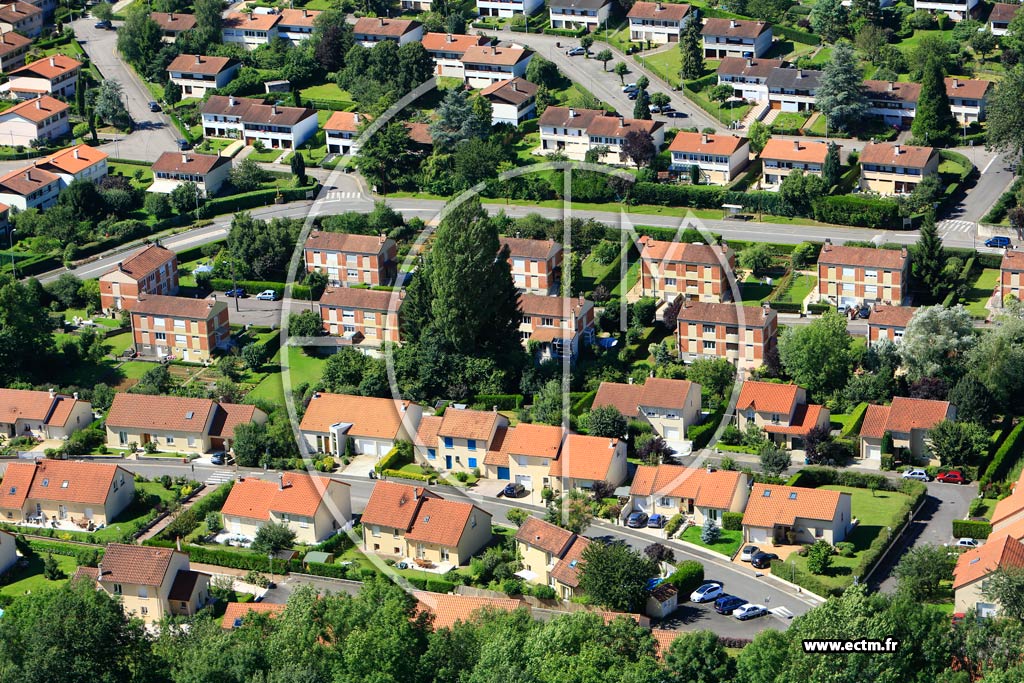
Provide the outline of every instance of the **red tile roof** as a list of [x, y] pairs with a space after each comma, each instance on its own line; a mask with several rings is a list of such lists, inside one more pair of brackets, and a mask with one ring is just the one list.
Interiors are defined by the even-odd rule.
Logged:
[[862, 150], [860, 158], [861, 163], [873, 164], [892, 165], [910, 168], [924, 169], [936, 154], [936, 150], [932, 147], [915, 146], [889, 143], [872, 143], [867, 144]]
[[404, 299], [399, 292], [351, 287], [339, 287], [335, 288], [329, 288], [325, 291], [320, 300], [321, 307], [328, 306], [369, 310], [387, 312], [398, 312]]
[[888, 327], [905, 328], [918, 308], [907, 306], [898, 306], [876, 305], [871, 312], [868, 322], [869, 327]]
[[659, 408], [678, 409], [684, 408], [686, 404], [686, 399], [694, 385], [691, 381], [684, 380], [659, 378], [648, 378], [642, 386], [642, 392], [639, 405]]
[[435, 544], [448, 547], [456, 547], [462, 538], [464, 530], [475, 525], [483, 525], [490, 532], [491, 514], [469, 503], [446, 500], [439, 497], [432, 497], [423, 500], [418, 510], [411, 527], [405, 534], [407, 540]]
[[259, 414], [261, 421], [265, 414], [254, 406], [246, 404], [239, 404], [219, 403], [209, 430], [211, 436], [223, 437], [229, 439], [233, 439], [235, 429], [238, 425], [254, 421]]
[[924, 430], [930, 429], [946, 418], [952, 405], [947, 401], [900, 397], [895, 397], [890, 406], [869, 406], [859, 435], [866, 438], [881, 438], [885, 431], [904, 433], [908, 433], [915, 429]]
[[1020, 252], [1012, 250], [1005, 250], [1000, 267], [1002, 271], [1019, 272], [1024, 272], [1024, 252]]
[[418, 427], [416, 438], [416, 444], [423, 447], [434, 448], [437, 446], [437, 440], [438, 432], [443, 421], [443, 417], [437, 416], [423, 416]]
[[16, 465], [34, 469], [34, 474], [28, 496], [33, 499], [102, 505], [106, 502], [115, 478], [119, 476], [126, 482], [132, 479], [133, 475], [116, 464], [54, 460], [42, 460], [35, 464], [12, 463], [7, 470]]
[[316, 19], [322, 12], [318, 10], [296, 9], [282, 9], [280, 12], [281, 19], [280, 24], [282, 28], [295, 26], [304, 27], [313, 27]]
[[396, 401], [392, 399], [367, 397], [317, 392], [310, 401], [300, 425], [300, 430], [321, 433], [329, 432], [331, 425], [338, 423], [349, 423], [353, 426], [346, 433], [351, 436], [391, 440], [397, 438], [401, 432], [403, 419], [412, 403], [408, 401]]
[[113, 428], [155, 429], [164, 431], [202, 433], [206, 430], [216, 406], [215, 402], [209, 399], [205, 399], [170, 396], [116, 393], [106, 420], [107, 426]]
[[176, 253], [157, 244], [150, 244], [135, 252], [116, 267], [104, 275], [108, 275], [120, 271], [139, 279], [143, 279], [164, 264], [169, 262], [176, 271]]
[[572, 588], [576, 588], [579, 584], [579, 576], [582, 565], [582, 555], [590, 543], [589, 539], [581, 536], [576, 536], [571, 545], [562, 557], [551, 570], [550, 577]]
[[181, 13], [166, 13], [154, 12], [150, 14], [150, 18], [159, 25], [163, 31], [172, 31], [179, 32], [193, 29], [196, 24], [195, 16], [191, 14]]
[[1013, 493], [1009, 496], [998, 501], [993, 511], [990, 521], [994, 527], [999, 527], [1001, 523], [1024, 510], [1024, 489], [1019, 483]]
[[670, 151], [729, 156], [748, 144], [747, 138], [742, 138], [735, 135], [715, 134], [708, 134], [679, 131], [669, 147]]
[[264, 521], [269, 520], [271, 512], [314, 517], [330, 486], [350, 486], [347, 483], [324, 477], [288, 472], [283, 474], [280, 482], [249, 478], [241, 479], [234, 484], [221, 510], [222, 514]]
[[21, 510], [28, 496], [35, 473], [35, 464], [11, 462], [7, 466], [0, 487], [0, 508], [10, 510]]
[[592, 409], [608, 406], [614, 407], [623, 415], [627, 417], [637, 417], [639, 413], [638, 408], [643, 390], [642, 385], [607, 382], [601, 382], [592, 404]]
[[411, 527], [423, 498], [435, 498], [439, 496], [420, 486], [412, 486], [377, 480], [360, 520], [363, 525], [377, 525], [405, 531]]
[[470, 47], [476, 45], [484, 45], [489, 41], [485, 36], [454, 34], [448, 33], [430, 32], [424, 34], [421, 42], [425, 50], [432, 52], [463, 53]]
[[453, 594], [430, 593], [423, 591], [415, 591], [414, 595], [418, 600], [417, 611], [432, 614], [432, 625], [435, 630], [444, 628], [451, 629], [456, 623], [473, 621], [481, 611], [490, 609], [510, 612], [522, 607], [529, 610], [529, 605], [522, 600], [511, 598], [496, 598], [468, 596]]
[[316, 249], [359, 254], [378, 255], [388, 250], [394, 243], [390, 238], [374, 235], [363, 235], [313, 230], [304, 245], [304, 249]]
[[767, 433], [801, 435], [806, 435], [818, 425], [824, 406], [813, 404], [802, 404], [797, 407], [789, 424], [765, 424], [763, 428]]
[[506, 438], [511, 428], [505, 427], [497, 427], [495, 434], [484, 458], [484, 465], [489, 465], [497, 467], [508, 467], [509, 457], [509, 453], [506, 447]]
[[[60, 420], [61, 416], [66, 420], [77, 399], [68, 396], [57, 394], [51, 396], [49, 391], [37, 390], [24, 390], [0, 388], [0, 423], [13, 424], [18, 420], [28, 420], [44, 422], [58, 426], [62, 426], [66, 423]], [[60, 414], [56, 414], [61, 403]]]
[[756, 412], [778, 413], [788, 416], [793, 409], [798, 400], [799, 386], [794, 384], [783, 384], [755, 381], [745, 381], [742, 386], [736, 406], [737, 410], [746, 410], [752, 407]]
[[901, 249], [879, 249], [868, 247], [840, 246], [830, 244], [826, 242], [819, 255], [819, 265], [897, 269], [901, 269], [907, 261], [907, 256]]
[[755, 38], [765, 32], [771, 30], [771, 25], [764, 21], [740, 20], [717, 18], [707, 18], [701, 32], [703, 36], [721, 36], [745, 38]]
[[61, 180], [59, 176], [44, 169], [31, 166], [27, 168], [16, 169], [0, 177], [0, 187], [11, 193], [21, 196], [26, 196]]
[[35, 74], [52, 81], [53, 79], [82, 67], [82, 62], [61, 54], [55, 54], [49, 57], [45, 57], [10, 72], [9, 76], [14, 77]]
[[332, 113], [323, 126], [324, 131], [357, 132], [361, 124], [366, 120], [363, 116], [356, 112], [337, 111]]
[[668, 2], [647, 2], [642, 1], [634, 3], [627, 16], [628, 18], [651, 19], [679, 22], [689, 14], [691, 7], [687, 4]]
[[1015, 568], [1024, 568], [1024, 543], [1008, 535], [1000, 535], [994, 538], [990, 537], [982, 546], [966, 551], [958, 557], [954, 571], [953, 589], [956, 590], [988, 575], [998, 569]]
[[151, 167], [154, 172], [175, 173], [184, 173], [205, 176], [218, 167], [231, 164], [230, 158], [218, 155], [199, 154], [187, 152], [164, 152]]
[[1022, 7], [1020, 4], [1012, 3], [996, 3], [993, 8], [989, 16], [989, 22], [996, 22], [1009, 23], [1013, 19], [1015, 15]]
[[530, 456], [552, 459], [557, 459], [563, 438], [563, 428], [556, 426], [526, 423], [521, 423], [515, 427], [507, 430], [503, 449], [507, 454]]
[[169, 568], [171, 559], [175, 553], [184, 554], [169, 548], [111, 543], [106, 546], [105, 553], [99, 565], [99, 581], [106, 583], [129, 584], [148, 586], [161, 586]]
[[521, 77], [508, 80], [496, 81], [482, 90], [479, 95], [495, 100], [499, 100], [517, 106], [535, 96], [539, 87]]
[[515, 47], [473, 45], [467, 48], [463, 55], [462, 60], [468, 70], [470, 64], [483, 64], [488, 65], [511, 66], [516, 64], [532, 55], [531, 51], [523, 48]]
[[273, 617], [283, 612], [286, 607], [284, 604], [260, 602], [258, 603], [242, 603], [230, 602], [226, 604], [226, 609], [221, 621], [221, 627], [225, 629], [231, 629], [236, 627], [236, 620], [244, 623], [245, 616], [251, 613], [264, 613]]
[[702, 468], [692, 468], [676, 465], [661, 464], [657, 466], [637, 466], [630, 490], [630, 495], [641, 496], [666, 496], [693, 500], [697, 506], [721, 509], [728, 509], [737, 490], [744, 478], [743, 474], [735, 471], [717, 470], [710, 472]]
[[65, 173], [74, 175], [96, 164], [103, 162], [108, 158], [108, 154], [97, 148], [83, 144], [64, 149], [35, 161], [36, 166], [55, 173]]
[[965, 79], [953, 77], [944, 78], [946, 91], [948, 97], [954, 97], [980, 100], [985, 98], [988, 92], [994, 84], [992, 81], [975, 79]]
[[574, 434], [569, 434], [565, 440], [560, 457], [552, 462], [550, 469], [550, 475], [581, 480], [606, 480], [617, 451], [618, 439]]
[[825, 143], [819, 142], [794, 140], [770, 139], [765, 145], [760, 155], [760, 159], [774, 159], [786, 161], [823, 164], [827, 155], [828, 147]]
[[4, 115], [17, 115], [38, 124], [53, 116], [69, 109], [68, 104], [48, 95], [41, 96], [24, 102], [0, 113]]
[[895, 102], [916, 103], [920, 95], [921, 85], [916, 83], [873, 80], [868, 80], [863, 82], [869, 100], [879, 100]]
[[767, 327], [772, 319], [777, 319], [777, 312], [769, 308], [761, 307], [760, 310], [749, 307], [738, 306], [732, 303], [715, 303], [684, 301], [677, 314], [677, 321], [690, 323], [695, 322], [704, 322], [716, 324], [739, 325], [740, 319], [739, 310], [743, 312], [743, 326], [747, 329], [753, 328], [757, 329]]
[[253, 12], [248, 14], [239, 12], [227, 12], [223, 18], [223, 27], [230, 29], [240, 29], [260, 31], [269, 31], [279, 22], [281, 18], [279, 14], [266, 14]]
[[733, 254], [732, 250], [725, 244], [717, 247], [699, 243], [692, 243], [660, 241], [648, 236], [644, 236], [639, 239], [642, 246], [641, 258], [646, 261], [657, 261], [663, 263], [684, 263], [713, 266], [721, 266], [730, 262]]
[[518, 257], [532, 259], [545, 260], [555, 251], [561, 251], [561, 245], [552, 240], [530, 239], [511, 237], [499, 237], [500, 246], [508, 246], [511, 257]]
[[766, 79], [774, 68], [782, 68], [784, 61], [779, 59], [754, 59], [735, 57], [725, 57], [721, 61], [717, 70], [718, 75], [731, 75]]
[[555, 557], [561, 557], [577, 535], [572, 532], [530, 515], [518, 530], [515, 536], [516, 540], [544, 551], [550, 553]]
[[356, 20], [354, 27], [354, 33], [358, 35], [371, 35], [376, 36], [399, 37], [420, 27], [420, 22], [413, 20], [363, 17]]
[[32, 40], [12, 31], [0, 33], [0, 56], [5, 56], [31, 44]]
[[239, 64], [236, 59], [225, 57], [185, 54], [179, 54], [165, 69], [169, 72], [180, 72], [188, 74], [216, 75]]
[[860, 437], [876, 439], [883, 437], [886, 430], [886, 424], [889, 414], [889, 406], [875, 405], [869, 405], [865, 413], [860, 432]]
[[445, 411], [438, 435], [463, 439], [486, 440], [490, 439], [494, 430], [502, 418], [496, 411], [483, 411], [468, 409], [457, 409], [449, 406]]
[[207, 321], [216, 318], [222, 310], [227, 310], [226, 302], [216, 300], [215, 296], [205, 299], [199, 299], [180, 296], [172, 296], [144, 293], [140, 292], [136, 300], [130, 304], [129, 308], [133, 315], [145, 315], [162, 316], [172, 318], [184, 318]]
[[756, 483], [753, 487], [744, 513], [743, 526], [770, 528], [776, 525], [792, 526], [797, 518], [830, 521], [834, 519], [842, 495], [850, 495], [837, 491]]

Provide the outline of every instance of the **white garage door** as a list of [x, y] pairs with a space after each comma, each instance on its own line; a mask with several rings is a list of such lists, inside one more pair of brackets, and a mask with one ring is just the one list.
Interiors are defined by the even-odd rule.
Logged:
[[679, 440], [680, 436], [680, 431], [678, 427], [665, 427], [664, 439], [670, 442]]
[[798, 112], [798, 103], [794, 102], [782, 102], [782, 111], [787, 112]]
[[633, 506], [635, 511], [639, 511], [647, 513], [649, 511], [651, 499], [646, 497], [636, 497], [633, 501]]
[[866, 455], [867, 459], [880, 459], [880, 445], [868, 445], [866, 449]]
[[376, 456], [378, 455], [377, 442], [370, 440], [361, 439], [356, 441], [356, 446], [359, 453]]
[[515, 483], [523, 485], [527, 490], [532, 490], [532, 476], [520, 475], [517, 474], [515, 477]]
[[752, 543], [769, 543], [769, 530], [764, 528], [753, 528], [748, 530], [749, 542]]

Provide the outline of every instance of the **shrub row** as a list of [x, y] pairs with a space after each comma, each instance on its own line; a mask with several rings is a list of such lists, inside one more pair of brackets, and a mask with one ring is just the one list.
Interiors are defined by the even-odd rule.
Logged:
[[802, 302], [785, 302], [771, 301], [770, 305], [772, 309], [780, 313], [801, 313], [803, 309]]
[[50, 554], [73, 557], [80, 566], [97, 566], [104, 553], [104, 548], [82, 544], [66, 543], [51, 541], [44, 541], [32, 539], [27, 539], [30, 546], [34, 552], [41, 555]]
[[900, 216], [898, 204], [894, 200], [864, 197], [853, 195], [831, 195], [817, 198], [813, 203], [814, 218], [822, 222], [859, 227], [897, 229], [902, 228], [902, 220]]
[[268, 289], [274, 290], [278, 297], [282, 297], [286, 286], [281, 282], [237, 280], [237, 282], [224, 278], [214, 278], [210, 280], [210, 285], [213, 289], [226, 291], [231, 289], [236, 285], [245, 290], [246, 294], [256, 295]]
[[967, 520], [953, 520], [952, 525], [952, 533], [955, 538], [964, 538], [985, 539], [991, 534], [992, 528], [990, 522]]
[[722, 520], [722, 525], [725, 530], [729, 530], [738, 531], [742, 530], [742, 525], [743, 513], [739, 512], [724, 512]]
[[686, 596], [690, 594], [704, 582], [704, 568], [701, 562], [694, 560], [685, 560], [678, 564], [675, 571], [665, 580], [677, 588], [682, 595]]
[[994, 456], [978, 482], [979, 489], [983, 489], [989, 483], [1003, 478], [1014, 466], [1024, 450], [1024, 421], [1021, 421], [1009, 434]]
[[899, 534], [902, 527], [909, 519], [911, 513], [927, 493], [927, 487], [921, 482], [910, 480], [905, 480], [900, 488], [902, 492], [910, 496], [909, 500], [905, 501], [893, 518], [897, 526], [880, 528], [878, 534], [866, 551], [862, 553], [857, 564], [853, 567], [853, 576], [862, 579], [869, 573], [889, 546], [893, 538]]
[[851, 419], [846, 427], [843, 428], [840, 433], [840, 438], [849, 438], [859, 433], [860, 427], [863, 421], [864, 416], [868, 407], [868, 402], [863, 402], [855, 407], [851, 414]]
[[208, 512], [221, 510], [233, 486], [234, 481], [221, 484], [213, 491], [197, 501], [193, 505], [179, 513], [175, 519], [164, 529], [160, 532], [159, 537], [173, 542], [178, 537], [184, 538], [194, 531], [204, 520]]
[[681, 514], [676, 514], [667, 521], [665, 528], [666, 538], [671, 538], [680, 528], [685, 520], [685, 516]]
[[[184, 550], [189, 556], [190, 561], [194, 563], [214, 565], [238, 569], [264, 572], [272, 569], [274, 573], [285, 574], [290, 568], [290, 563], [280, 559], [268, 560], [267, 556], [260, 553], [228, 550], [212, 547], [190, 544], [184, 546]], [[160, 547], [175, 547], [175, 542], [157, 538], [145, 540], [144, 545]]]
[[208, 200], [200, 209], [201, 215], [206, 216], [211, 216], [238, 212], [274, 203], [276, 197], [280, 194], [284, 202], [296, 201], [306, 199], [306, 194], [311, 191], [315, 192], [317, 188], [314, 186], [299, 188], [266, 189]]
[[497, 406], [497, 409], [506, 411], [519, 410], [522, 406], [524, 402], [524, 396], [520, 394], [477, 394], [473, 400], [473, 404], [484, 404], [487, 410], [491, 410], [493, 406]]
[[817, 314], [819, 315], [834, 307], [828, 304], [815, 303], [807, 305], [807, 309], [810, 314]]
[[424, 590], [437, 593], [449, 593], [454, 590], [455, 584], [449, 581], [438, 578], [406, 577], [409, 583], [419, 590]]
[[687, 438], [692, 441], [694, 450], [706, 447], [718, 426], [724, 414], [725, 406], [720, 406], [715, 411], [706, 418], [704, 422], [699, 425], [692, 425], [687, 430]]
[[354, 545], [347, 533], [340, 531], [331, 537], [312, 547], [311, 550], [316, 551], [321, 551], [338, 555]]
[[572, 30], [568, 29], [560, 29], [548, 28], [544, 29], [544, 33], [548, 35], [574, 37], [576, 38], [581, 37], [588, 32], [584, 26], [579, 29]]
[[592, 409], [593, 402], [596, 397], [596, 391], [587, 392], [579, 394], [574, 393], [570, 395], [571, 404], [570, 411], [570, 415], [579, 415]]
[[809, 45], [821, 45], [821, 38], [811, 33], [777, 24], [772, 26], [773, 35], [799, 43]]
[[976, 261], [975, 256], [970, 256], [965, 263], [958, 275], [956, 282], [951, 283], [951, 289], [941, 304], [946, 307], [951, 307], [964, 293], [968, 285], [970, 277], [974, 268]]
[[696, 79], [685, 82], [685, 89], [695, 93], [699, 92], [713, 85], [717, 84], [717, 76], [716, 73]]
[[432, 476], [427, 475], [414, 472], [410, 472], [392, 469], [385, 469], [380, 473], [387, 478], [392, 478], [405, 479], [417, 481], [429, 482], [433, 480]]
[[412, 462], [411, 454], [408, 449], [401, 448], [396, 444], [386, 455], [376, 463], [375, 470], [379, 472], [386, 471], [396, 471], [406, 464]]
[[800, 486], [808, 488], [816, 488], [826, 485], [835, 485], [869, 489], [872, 483], [876, 485], [878, 490], [896, 490], [896, 486], [883, 475], [822, 466], [807, 466], [795, 473], [786, 483], [790, 486]]
[[981, 222], [990, 223], [999, 223], [1005, 219], [1009, 210], [1017, 205], [1017, 195], [1024, 186], [1024, 177], [1020, 177], [1014, 181], [1007, 191], [1002, 194], [986, 215], [982, 217]]

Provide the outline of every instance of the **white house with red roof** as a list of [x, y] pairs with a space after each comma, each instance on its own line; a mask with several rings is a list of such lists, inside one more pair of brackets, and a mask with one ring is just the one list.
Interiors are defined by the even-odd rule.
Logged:
[[624, 509], [624, 516], [635, 510], [651, 515], [658, 514], [670, 518], [678, 514], [685, 515], [691, 523], [701, 527], [708, 518], [721, 527], [724, 512], [743, 512], [749, 496], [749, 476], [743, 472], [684, 467], [679, 465], [660, 464], [656, 466], [640, 465], [635, 471], [629, 494], [629, 503]]
[[496, 82], [524, 77], [529, 62], [533, 55], [531, 50], [517, 46], [483, 45], [468, 46], [462, 57], [465, 81], [471, 88], [484, 88]]
[[543, 0], [477, 0], [476, 5], [477, 12], [480, 16], [509, 17], [517, 15], [524, 15], [529, 16], [545, 6]]
[[303, 8], [299, 9], [279, 9], [280, 20], [277, 25], [278, 36], [292, 44], [296, 44], [311, 37], [316, 19], [322, 11]]
[[60, 176], [46, 169], [30, 166], [11, 171], [0, 176], [0, 202], [10, 208], [15, 208], [21, 211], [34, 208], [42, 210], [55, 205], [62, 186], [62, 180]]
[[576, 161], [583, 161], [588, 151], [599, 146], [609, 149], [600, 159], [601, 163], [624, 164], [632, 163], [622, 154], [622, 144], [625, 136], [634, 131], [649, 133], [657, 150], [664, 144], [664, 126], [661, 122], [627, 118], [601, 110], [582, 109], [548, 106], [540, 117], [539, 124], [541, 143], [538, 153], [543, 155], [558, 153]]
[[691, 173], [692, 167], [697, 167], [703, 181], [709, 184], [727, 184], [736, 178], [749, 164], [749, 140], [735, 135], [713, 134], [680, 131], [676, 135], [669, 147], [671, 155], [670, 169], [678, 173]]
[[227, 44], [237, 44], [248, 50], [252, 50], [259, 46], [268, 44], [278, 37], [278, 30], [277, 26], [281, 18], [279, 14], [272, 14], [253, 11], [249, 13], [236, 12], [232, 11], [224, 13], [222, 28], [222, 43]]
[[691, 7], [687, 4], [667, 2], [649, 2], [641, 1], [633, 4], [627, 15], [630, 32], [630, 41], [662, 44], [679, 42], [682, 31], [692, 18]]
[[323, 126], [325, 133], [328, 154], [348, 154], [352, 152], [353, 142], [358, 135], [360, 128], [366, 120], [363, 116], [356, 112], [337, 111], [332, 113]]
[[245, 477], [234, 483], [221, 511], [225, 531], [233, 535], [254, 539], [260, 528], [269, 523], [283, 524], [296, 533], [296, 542], [312, 545], [327, 539], [347, 526], [352, 519], [350, 484], [331, 478], [295, 472], [279, 473], [276, 481]]
[[864, 147], [859, 160], [861, 169], [860, 189], [884, 195], [898, 195], [911, 193], [924, 178], [938, 172], [939, 158], [937, 150], [931, 147], [904, 145], [897, 143], [881, 143], [871, 142]]
[[[417, 613], [424, 613], [430, 615], [432, 628], [436, 631], [442, 629], [453, 629], [457, 624], [478, 622], [481, 615], [489, 611], [501, 611], [510, 612], [520, 609], [530, 612], [530, 605], [524, 599], [470, 596], [452, 593], [448, 594], [414, 590], [413, 594], [417, 601]], [[403, 3], [419, 0], [403, 0]], [[429, 1], [421, 4], [429, 5]]]
[[10, 72], [8, 81], [0, 86], [0, 92], [14, 99], [32, 99], [44, 94], [66, 98], [74, 96], [78, 78], [82, 65], [80, 61], [61, 54], [56, 54], [33, 62]]
[[236, 59], [225, 57], [185, 54], [180, 54], [167, 66], [169, 80], [181, 87], [183, 97], [203, 98], [206, 93], [225, 86], [236, 77], [240, 68], [240, 62]]
[[975, 7], [979, 4], [979, 0], [914, 0], [913, 4], [914, 10], [924, 10], [934, 14], [941, 12], [946, 14], [952, 21], [957, 22], [971, 18], [975, 11]]
[[56, 393], [53, 389], [47, 391], [25, 390], [1, 388], [0, 393], [0, 433], [9, 438], [25, 436], [42, 439], [66, 439], [70, 434], [91, 424], [93, 420], [92, 406], [89, 402], [79, 399], [77, 392], [70, 396]]
[[550, 468], [550, 476], [553, 490], [568, 491], [572, 489], [590, 489], [596, 481], [606, 482], [614, 488], [619, 486], [625, 481], [627, 473], [626, 452], [626, 444], [624, 439], [600, 437], [577, 434], [568, 434], [563, 442], [558, 458], [552, 461]]
[[417, 432], [422, 416], [422, 407], [412, 401], [316, 392], [307, 407], [300, 424], [300, 430], [310, 452], [329, 454], [339, 458], [349, 452], [349, 443], [356, 454], [365, 454], [379, 458], [389, 453], [398, 441], [412, 442]]
[[518, 77], [507, 81], [498, 81], [484, 88], [480, 94], [492, 103], [492, 125], [505, 124], [517, 126], [523, 122], [536, 116], [536, 95], [538, 87], [524, 78]]
[[768, 189], [777, 189], [785, 178], [794, 171], [799, 170], [806, 175], [821, 176], [828, 150], [827, 144], [820, 142], [793, 140], [769, 139], [759, 156], [762, 161], [764, 186]]
[[794, 384], [780, 384], [756, 381], [744, 381], [736, 405], [737, 427], [744, 432], [750, 423], [765, 431], [769, 439], [800, 455], [804, 455], [804, 438], [816, 427], [828, 427], [830, 423], [830, 411], [826, 406], [808, 403], [805, 389]]
[[765, 544], [776, 542], [782, 544], [805, 544], [823, 540], [833, 545], [844, 540], [852, 528], [851, 494], [838, 491], [756, 483], [752, 488], [744, 511], [743, 524], [743, 538], [746, 543]]
[[963, 613], [974, 610], [979, 617], [993, 617], [999, 614], [1001, 606], [985, 593], [986, 581], [993, 573], [999, 570], [1024, 569], [1024, 542], [1012, 535], [1003, 533], [990, 535], [982, 546], [965, 551], [957, 559], [953, 574], [954, 606], [955, 611]]
[[84, 529], [111, 524], [123, 510], [134, 501], [135, 487], [132, 473], [115, 464], [46, 459], [36, 461], [8, 463], [0, 492], [0, 518], [10, 523], [55, 524], [69, 528], [76, 527]]
[[642, 384], [601, 382], [592, 405], [592, 409], [608, 406], [614, 407], [625, 417], [642, 421], [651, 425], [655, 433], [662, 437], [670, 448], [684, 455], [689, 453], [691, 445], [686, 436], [687, 429], [700, 423], [702, 402], [701, 385], [684, 380], [660, 378], [649, 378]]
[[228, 179], [232, 166], [232, 158], [216, 154], [199, 154], [189, 151], [169, 151], [162, 154], [151, 166], [154, 176], [154, 181], [146, 192], [169, 194], [183, 184], [189, 182], [196, 184], [206, 197], [214, 197]]
[[717, 18], [707, 18], [701, 31], [705, 59], [720, 59], [728, 57], [749, 58], [756, 58], [764, 56], [772, 45], [773, 33], [771, 24], [763, 21]]
[[60, 138], [70, 134], [70, 127], [68, 115], [69, 105], [49, 95], [42, 95], [0, 112], [0, 144], [15, 146], [30, 146], [33, 141], [38, 139], [49, 140]]
[[469, 47], [487, 45], [490, 39], [479, 35], [467, 35], [447, 33], [431, 32], [424, 35], [421, 42], [425, 50], [429, 53], [433, 60], [436, 68], [435, 73], [440, 76], [465, 79], [465, 69], [462, 59]]
[[94, 182], [100, 182], [108, 173], [107, 153], [97, 148], [82, 144], [64, 149], [37, 160], [32, 164], [39, 168], [55, 174], [61, 178], [62, 184], [62, 189], [76, 180], [88, 180]]
[[386, 40], [394, 41], [401, 45], [411, 42], [421, 41], [423, 34], [423, 26], [419, 21], [404, 19], [397, 19], [381, 17], [361, 17], [356, 20], [353, 30], [355, 41], [364, 47], [371, 48], [377, 43]]
[[880, 465], [882, 442], [886, 433], [891, 435], [894, 450], [909, 451], [909, 457], [903, 460], [919, 461], [929, 459], [927, 432], [944, 420], [956, 420], [956, 407], [947, 401], [902, 397], [895, 397], [890, 405], [868, 405], [860, 431], [860, 456], [863, 460]]

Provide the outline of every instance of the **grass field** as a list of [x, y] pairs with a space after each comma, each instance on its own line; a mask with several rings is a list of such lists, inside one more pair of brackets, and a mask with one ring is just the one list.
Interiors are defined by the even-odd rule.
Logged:
[[77, 564], [74, 558], [61, 555], [52, 555], [66, 578], [52, 582], [43, 576], [44, 556], [37, 555], [28, 560], [27, 567], [14, 567], [7, 578], [9, 582], [0, 589], [0, 595], [12, 597], [19, 597], [65, 584], [75, 572], [77, 568]]
[[[306, 355], [300, 348], [289, 347], [289, 367], [291, 386], [296, 388], [300, 383], [316, 383], [322, 374], [326, 358]], [[246, 397], [246, 402], [252, 403], [258, 400], [267, 400], [277, 405], [284, 405], [283, 370], [280, 365], [282, 352], [278, 351], [268, 366], [270, 372]]]
[[778, 302], [802, 303], [815, 287], [817, 283], [817, 277], [812, 275], [803, 274], [799, 274], [794, 276], [788, 289], [780, 294]]
[[762, 278], [757, 278], [752, 275], [748, 275], [746, 279], [739, 284], [740, 292], [744, 306], [759, 306], [761, 301], [772, 293], [774, 286], [764, 283]]
[[335, 83], [328, 83], [320, 85], [312, 86], [301, 90], [300, 94], [303, 99], [335, 100], [345, 102], [352, 102], [352, 97], [348, 92], [343, 90]]
[[110, 175], [122, 175], [130, 178], [140, 187], [144, 189], [152, 184], [154, 178], [151, 166], [139, 164], [130, 164], [115, 162], [109, 162], [108, 167]]
[[973, 317], [983, 319], [988, 317], [989, 313], [985, 306], [999, 281], [999, 269], [987, 268], [981, 271], [968, 290], [966, 308]]
[[625, 288], [623, 288], [623, 283], [621, 279], [617, 280], [617, 283], [610, 293], [614, 296], [623, 296], [633, 288], [639, 279], [640, 261], [632, 263], [626, 273]]
[[771, 125], [772, 132], [798, 129], [802, 128], [808, 118], [808, 114], [793, 112], [783, 112], [778, 115]]
[[726, 530], [722, 528], [720, 538], [715, 544], [706, 544], [701, 539], [701, 527], [697, 526], [691, 526], [686, 529], [680, 537], [683, 540], [709, 549], [722, 554], [730, 558], [736, 553], [742, 542], [742, 531]]
[[669, 49], [647, 56], [637, 58], [641, 63], [673, 87], [679, 87], [681, 83], [679, 72], [681, 68], [681, 52], [677, 49]]

